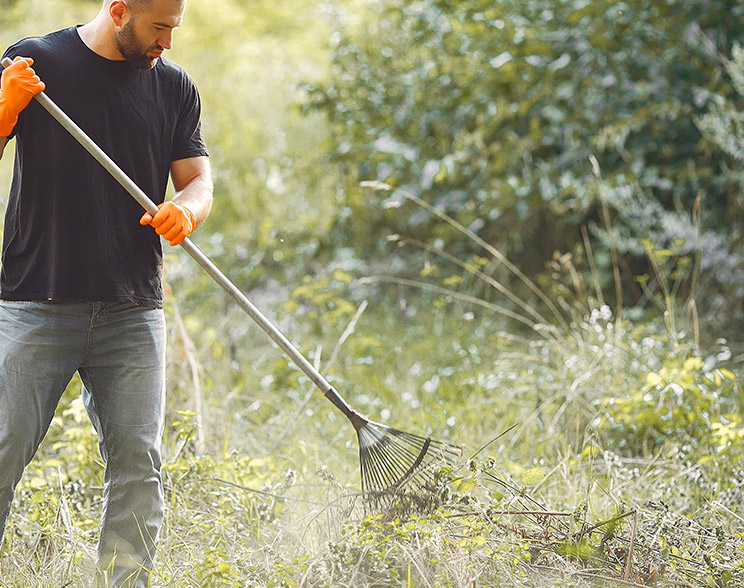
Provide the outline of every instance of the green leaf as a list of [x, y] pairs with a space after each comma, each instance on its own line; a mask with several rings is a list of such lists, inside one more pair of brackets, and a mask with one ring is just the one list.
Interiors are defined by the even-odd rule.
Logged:
[[522, 483], [527, 486], [533, 486], [539, 484], [545, 477], [546, 473], [545, 468], [541, 467], [536, 467], [538, 468], [533, 468], [526, 471], [522, 474]]
[[477, 485], [477, 480], [474, 476], [469, 478], [464, 478], [457, 486], [457, 491], [463, 493], [467, 493], [472, 491]]

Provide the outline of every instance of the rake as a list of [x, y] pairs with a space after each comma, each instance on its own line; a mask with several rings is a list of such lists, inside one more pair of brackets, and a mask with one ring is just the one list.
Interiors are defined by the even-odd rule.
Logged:
[[[453, 465], [462, 452], [460, 448], [452, 444], [405, 432], [370, 420], [356, 412], [331, 385], [326, 379], [282, 333], [219, 269], [210, 259], [187, 238], [180, 245], [212, 279], [235, 301], [314, 383], [331, 403], [345, 415], [354, 427], [358, 439], [363, 499], [368, 503], [378, 507], [395, 504], [410, 509], [419, 509], [430, 505], [439, 487], [439, 474], [443, 468]], [[34, 96], [41, 106], [65, 128], [147, 212], [154, 214], [158, 210], [155, 204], [98, 145], [43, 92]], [[8, 57], [1, 62], [4, 68], [13, 63]]]

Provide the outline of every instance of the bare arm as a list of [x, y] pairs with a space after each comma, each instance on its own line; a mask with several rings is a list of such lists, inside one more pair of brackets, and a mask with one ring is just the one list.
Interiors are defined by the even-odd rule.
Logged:
[[172, 201], [187, 208], [193, 215], [197, 227], [205, 220], [211, 210], [213, 190], [213, 186], [209, 158], [205, 156], [178, 160], [171, 163], [171, 177], [176, 193]]
[[1, 160], [4, 153], [4, 151], [6, 146], [9, 141], [9, 137], [0, 137], [0, 158]]

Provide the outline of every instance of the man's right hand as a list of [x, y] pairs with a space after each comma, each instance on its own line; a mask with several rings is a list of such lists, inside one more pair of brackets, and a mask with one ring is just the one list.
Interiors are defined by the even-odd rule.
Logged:
[[28, 105], [34, 96], [45, 89], [45, 85], [32, 69], [33, 59], [29, 58], [16, 57], [12, 64], [3, 70], [0, 82], [0, 137], [9, 137], [18, 121], [18, 116]]

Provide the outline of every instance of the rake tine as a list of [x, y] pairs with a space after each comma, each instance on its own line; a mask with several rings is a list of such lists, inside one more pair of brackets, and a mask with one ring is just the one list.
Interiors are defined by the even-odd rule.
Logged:
[[361, 471], [362, 487], [363, 495], [367, 494], [368, 490], [367, 486], [368, 484], [367, 480], [374, 474], [369, 468], [364, 457], [361, 457]]
[[404, 463], [408, 463], [413, 462], [416, 456], [406, 449], [400, 447], [393, 442], [387, 454], [380, 452], [381, 459], [388, 457], [394, 458], [385, 462], [387, 467], [385, 471], [389, 473], [391, 477], [388, 482], [386, 489], [400, 485], [403, 480], [410, 469], [405, 467]]
[[394, 486], [399, 487], [405, 483], [407, 479], [411, 478], [411, 477], [421, 463], [429, 449], [430, 445], [430, 439], [427, 439], [424, 444], [419, 454], [414, 461], [410, 467], [396, 483]]
[[379, 467], [379, 463], [374, 454], [368, 449], [366, 456], [361, 456], [361, 462], [363, 470], [362, 473], [363, 488], [365, 491], [370, 490], [370, 486], [384, 486], [385, 482], [384, 475], [384, 471]]
[[386, 459], [386, 455], [381, 445], [390, 445], [387, 439], [367, 448], [366, 455], [362, 457], [362, 465], [369, 475], [365, 476], [363, 471], [363, 481], [365, 490], [372, 491], [379, 491], [386, 488], [395, 482], [395, 476], [391, 472], [391, 468], [395, 467], [396, 462], [391, 460]]
[[409, 459], [410, 466], [403, 474], [398, 482], [399, 485], [405, 482], [405, 480], [409, 478], [417, 471], [419, 471], [419, 467], [427, 455], [429, 451], [431, 443], [430, 441], [423, 443], [423, 445], [417, 453], [413, 452], [407, 452], [408, 458], [413, 457], [413, 461]]
[[396, 430], [386, 426], [374, 423], [379, 427], [395, 437], [399, 437], [405, 440], [408, 444], [416, 447], [418, 452], [428, 440], [430, 444], [437, 448], [441, 449], [443, 453], [450, 453], [453, 457], [458, 456], [462, 453], [460, 449], [449, 444], [429, 438], [425, 438], [420, 436], [405, 432]]
[[461, 449], [446, 443], [428, 438], [419, 437], [408, 433], [403, 433], [402, 438], [410, 444], [410, 446], [415, 447], [416, 453], [410, 452], [415, 458], [424, 450], [424, 446], [428, 446], [426, 454], [431, 455], [443, 461], [449, 461], [461, 455]]
[[383, 451], [383, 448], [378, 446], [374, 450], [370, 455], [373, 465], [373, 469], [377, 474], [377, 484], [375, 489], [379, 491], [387, 488], [394, 483], [398, 476], [399, 468], [397, 460], [388, 458], [392, 455], [390, 452]]
[[369, 470], [369, 475], [364, 482], [365, 493], [373, 493], [379, 491], [379, 488], [384, 488], [388, 482], [384, 470], [375, 462], [373, 462]]
[[390, 468], [398, 470], [400, 466], [400, 462], [408, 460], [410, 456], [407, 450], [400, 447], [392, 441], [385, 444], [385, 447], [379, 446], [375, 447], [375, 454], [382, 459], [385, 455], [389, 455], [395, 459], [386, 465]]
[[380, 445], [387, 444], [388, 439], [384, 439], [366, 449], [366, 456], [362, 457], [362, 461], [368, 473], [366, 479], [363, 475], [363, 481], [368, 489], [378, 489], [386, 487], [391, 483], [387, 469], [382, 466], [385, 460], [385, 453]]
[[382, 468], [378, 462], [374, 462], [370, 472], [372, 475], [366, 480], [365, 485], [367, 492], [373, 493], [378, 492], [383, 488], [385, 488], [390, 482], [387, 472]]

